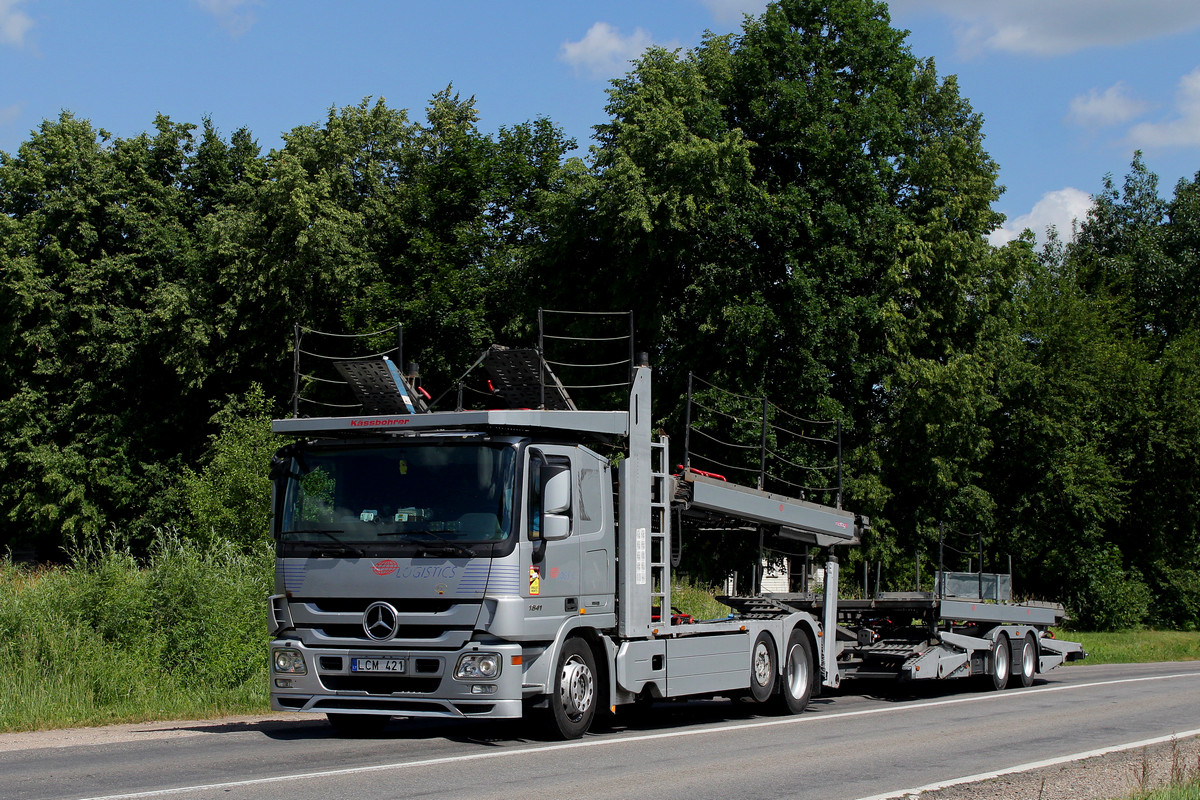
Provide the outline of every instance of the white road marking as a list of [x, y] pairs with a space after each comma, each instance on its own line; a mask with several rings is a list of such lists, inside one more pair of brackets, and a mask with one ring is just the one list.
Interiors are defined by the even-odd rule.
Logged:
[[1200, 728], [1174, 734], [1077, 753], [1061, 757], [1023, 764], [995, 771], [960, 777], [937, 783], [861, 798], [857, 800], [893, 800], [919, 794], [926, 791], [932, 791], [964, 784], [988, 780], [1005, 775], [1020, 773], [1108, 754], [1141, 748], [1200, 735]]
[[[719, 726], [622, 737], [584, 739], [579, 741], [451, 756], [429, 759], [323, 771], [290, 774], [272, 777], [178, 787], [84, 798], [79, 800], [140, 800], [210, 790], [225, 790], [270, 784], [462, 763], [582, 748], [601, 747], [667, 739], [680, 738], [786, 725], [813, 724], [830, 720], [899, 712], [906, 713], [916, 709], [989, 701], [1017, 699], [1039, 693], [1070, 691], [1113, 685], [1177, 679], [1200, 679], [1200, 671], [1025, 689], [1001, 693], [992, 693], [918, 703], [827, 714], [807, 712], [793, 717]], [[901, 797], [903, 792], [878, 796], [882, 798]], [[957, 779], [961, 782], [982, 779], [973, 777]], [[1065, 756], [1063, 760], [1071, 760], [1084, 756]], [[1190, 732], [1174, 734], [1180, 737], [1194, 734]], [[1167, 741], [1173, 737], [1168, 736], [1153, 741]], [[1137, 743], [1116, 748], [1142, 746]]]

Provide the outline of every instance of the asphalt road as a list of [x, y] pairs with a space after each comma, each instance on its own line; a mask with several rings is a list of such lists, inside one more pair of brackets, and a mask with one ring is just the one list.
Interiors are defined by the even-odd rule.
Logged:
[[438, 798], [681, 798], [810, 798], [854, 800], [1162, 737], [1194, 735], [1200, 727], [1200, 662], [1073, 667], [1051, 671], [1031, 688], [984, 692], [955, 681], [904, 690], [888, 685], [861, 685], [815, 699], [806, 713], [793, 717], [757, 716], [744, 706], [719, 700], [656, 705], [648, 718], [615, 725], [571, 743], [539, 741], [527, 725], [396, 721], [383, 735], [368, 739], [338, 738], [320, 717], [147, 725], [79, 732], [0, 735], [0, 797], [5, 800], [154, 798], [270, 800]]

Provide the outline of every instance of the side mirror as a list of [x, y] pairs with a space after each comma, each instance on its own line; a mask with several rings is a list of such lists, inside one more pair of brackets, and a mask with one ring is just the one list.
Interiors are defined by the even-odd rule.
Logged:
[[569, 514], [571, 507], [571, 470], [568, 464], [548, 463], [539, 459], [536, 480], [536, 502], [532, 503], [530, 511], [533, 517], [533, 524], [530, 531], [530, 538], [534, 540], [550, 541], [565, 539], [570, 535], [571, 521]]
[[541, 494], [544, 514], [561, 514], [570, 509], [570, 471], [568, 466], [550, 465], [543, 468], [541, 472], [542, 487]]
[[570, 518], [566, 516], [560, 515], [544, 514], [543, 519], [542, 539], [549, 541], [561, 540], [567, 538], [570, 534]]

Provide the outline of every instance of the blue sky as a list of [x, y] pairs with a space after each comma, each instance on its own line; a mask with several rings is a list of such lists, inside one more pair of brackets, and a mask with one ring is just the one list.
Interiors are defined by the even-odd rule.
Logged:
[[[12, 153], [42, 121], [67, 110], [120, 137], [150, 129], [159, 111], [180, 122], [199, 122], [206, 114], [225, 135], [244, 125], [266, 150], [279, 146], [281, 131], [324, 119], [328, 109], [379, 96], [420, 118], [431, 95], [451, 83], [464, 96], [475, 96], [484, 131], [546, 115], [587, 148], [592, 126], [604, 121], [607, 81], [629, 69], [629, 60], [650, 44], [687, 48], [697, 44], [706, 28], [720, 34], [739, 29], [743, 13], [761, 13], [766, 0], [590, 0], [408, 2], [403, 0], [0, 0], [0, 150]], [[940, 75], [957, 74], [961, 91], [985, 118], [986, 145], [1008, 190], [996, 206], [1010, 221], [992, 239], [1001, 242], [1027, 226], [1039, 232], [1051, 222], [1068, 231], [1073, 217], [1082, 217], [1107, 172], [1122, 180], [1135, 149], [1141, 149], [1167, 197], [1177, 180], [1200, 171], [1200, 4], [1191, 0], [893, 0], [893, 24], [909, 30], [914, 55], [935, 58]]]

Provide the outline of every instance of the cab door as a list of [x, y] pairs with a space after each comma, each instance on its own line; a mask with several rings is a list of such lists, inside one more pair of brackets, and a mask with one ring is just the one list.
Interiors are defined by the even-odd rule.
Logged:
[[526, 502], [523, 515], [521, 545], [524, 595], [526, 599], [526, 617], [532, 628], [548, 635], [555, 633], [564, 616], [578, 614], [580, 605], [581, 551], [577, 528], [579, 464], [576, 448], [557, 445], [539, 445], [526, 448], [525, 471]]

